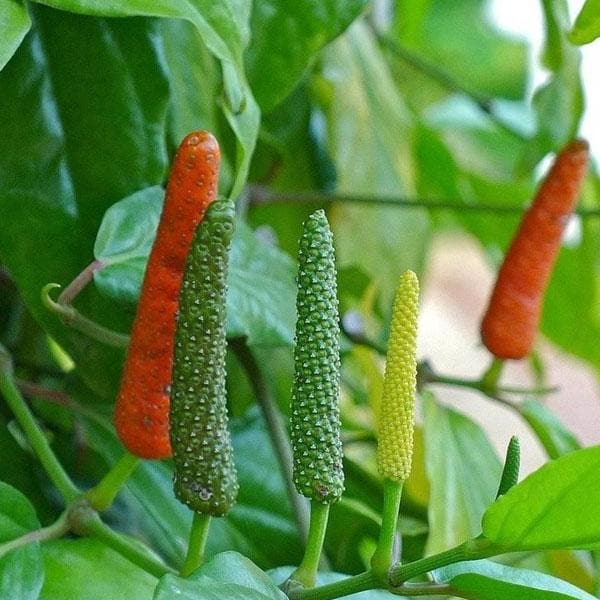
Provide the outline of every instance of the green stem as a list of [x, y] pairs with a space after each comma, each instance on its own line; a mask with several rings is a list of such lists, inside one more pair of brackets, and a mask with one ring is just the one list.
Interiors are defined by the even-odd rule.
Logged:
[[302, 561], [298, 567], [292, 574], [289, 579], [292, 581], [300, 583], [303, 587], [310, 588], [314, 586], [324, 541], [328, 519], [330, 505], [321, 503], [312, 499], [311, 503], [310, 522], [307, 543]]
[[308, 531], [308, 503], [297, 492], [292, 478], [293, 468], [293, 458], [291, 446], [287, 432], [275, 400], [268, 387], [257, 362], [243, 338], [234, 338], [229, 340], [229, 344], [246, 372], [249, 381], [266, 424], [268, 433], [279, 464], [281, 475], [285, 484], [287, 494], [301, 539], [306, 543]]
[[394, 559], [394, 544], [396, 537], [399, 510], [402, 493], [403, 483], [385, 479], [384, 484], [384, 498], [381, 529], [377, 546], [370, 563], [373, 574], [383, 583], [387, 583], [388, 573]]
[[392, 594], [404, 596], [422, 596], [426, 595], [445, 596], [451, 595], [454, 596], [458, 595], [456, 591], [449, 584], [437, 583], [433, 583], [429, 584], [407, 584], [388, 590]]
[[379, 584], [376, 577], [369, 571], [334, 583], [310, 589], [299, 589], [288, 593], [291, 600], [331, 600], [348, 595], [377, 588]]
[[50, 296], [50, 290], [62, 287], [58, 284], [54, 283], [49, 283], [41, 290], [41, 299], [44, 306], [49, 310], [61, 318], [65, 324], [77, 330], [91, 338], [110, 346], [124, 348], [128, 347], [130, 336], [116, 332], [97, 323], [80, 314], [77, 310], [70, 305], [55, 302]]
[[[524, 206], [501, 206], [483, 203], [475, 204], [468, 204], [460, 199], [434, 199], [400, 196], [382, 196], [332, 193], [313, 190], [287, 192], [277, 191], [257, 184], [248, 186], [249, 200], [250, 204], [255, 206], [276, 203], [328, 205], [334, 202], [390, 206], [407, 209], [448, 210], [452, 212], [494, 214], [499, 216], [506, 215], [522, 215], [528, 207]], [[592, 209], [580, 208], [573, 212], [584, 218], [595, 217], [600, 217], [600, 209]]]
[[12, 375], [12, 363], [8, 353], [0, 344], [0, 391], [24, 432], [34, 452], [40, 461], [48, 476], [68, 504], [82, 494], [72, 481], [56, 457], [48, 442], [46, 437], [39, 427], [33, 415], [17, 387]]
[[92, 507], [98, 511], [103, 511], [108, 509], [113, 503], [115, 498], [134, 471], [139, 463], [140, 459], [136, 456], [126, 451], [119, 460], [96, 486], [87, 492], [86, 496]]
[[81, 292], [93, 279], [94, 273], [103, 269], [107, 265], [99, 260], [95, 260], [82, 270], [75, 278], [61, 293], [58, 299], [58, 303], [64, 305], [70, 305]]
[[497, 358], [493, 358], [492, 362], [481, 378], [480, 382], [482, 390], [492, 393], [496, 393], [499, 379], [501, 375], [504, 364], [503, 360]]
[[70, 528], [67, 516], [67, 512], [65, 510], [53, 524], [35, 531], [29, 532], [17, 538], [4, 543], [0, 544], [0, 559], [11, 551], [31, 543], [36, 542], [59, 538], [67, 533]]
[[477, 538], [441, 553], [420, 559], [416, 561], [402, 565], [394, 566], [390, 571], [389, 582], [392, 587], [396, 587], [417, 576], [456, 562], [475, 560], [483, 558], [499, 553], [499, 549], [495, 547], [487, 540], [483, 538]]
[[183, 577], [187, 577], [202, 565], [204, 558], [204, 553], [209, 530], [210, 526], [211, 518], [209, 514], [194, 512], [190, 534], [187, 555], [179, 573]]
[[175, 570], [167, 566], [159, 559], [150, 553], [149, 549], [138, 542], [114, 531], [101, 521], [99, 516], [90, 520], [85, 527], [85, 533], [98, 538], [129, 561], [156, 577], [159, 578], [168, 573], [175, 573]]

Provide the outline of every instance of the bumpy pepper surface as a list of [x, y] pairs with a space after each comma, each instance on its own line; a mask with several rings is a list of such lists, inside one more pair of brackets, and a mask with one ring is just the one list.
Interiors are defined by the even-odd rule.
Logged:
[[575, 139], [559, 153], [551, 169], [539, 188], [531, 206], [526, 212], [502, 264], [487, 310], [482, 321], [481, 330], [482, 341], [493, 355], [502, 359], [521, 359], [531, 351], [537, 331], [542, 307], [544, 293], [559, 249], [563, 231], [569, 216], [574, 209], [586, 170], [589, 150], [587, 142]]
[[225, 381], [226, 337], [226, 285], [229, 250], [233, 232], [234, 204], [227, 200], [216, 200], [209, 208], [195, 235], [185, 268], [180, 294], [180, 303], [176, 332], [170, 414], [171, 427], [170, 431], [175, 469], [174, 489], [177, 497], [196, 512], [218, 516], [225, 514], [235, 501], [239, 489], [228, 427]]
[[218, 143], [212, 135], [204, 130], [188, 134], [181, 144], [174, 160], [167, 187], [165, 201], [155, 240], [149, 257], [133, 327], [115, 410], [115, 426], [120, 439], [129, 451], [142, 458], [155, 459], [168, 457], [171, 453], [168, 428], [169, 403], [175, 323], [180, 284], [186, 257], [197, 225], [201, 220], [208, 205], [216, 198], [220, 155]]
[[295, 369], [291, 407], [291, 437], [294, 459], [294, 482], [299, 493], [314, 500], [329, 504], [340, 498], [344, 488], [343, 458], [340, 434], [340, 421], [338, 404], [340, 373], [339, 342], [340, 337], [335, 262], [332, 235], [324, 212], [320, 210], [309, 217], [305, 223], [299, 246], [298, 265], [297, 322], [294, 357]]
[[419, 285], [416, 273], [407, 270], [402, 276], [395, 295], [384, 378], [382, 399], [378, 423], [378, 438], [377, 459], [378, 469], [382, 477], [401, 483], [409, 477], [411, 469], [413, 449], [414, 413], [417, 368], [416, 353], [417, 324]]

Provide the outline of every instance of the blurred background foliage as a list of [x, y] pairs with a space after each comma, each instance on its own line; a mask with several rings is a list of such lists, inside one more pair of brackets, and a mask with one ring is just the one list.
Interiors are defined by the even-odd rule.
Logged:
[[[333, 509], [327, 541], [328, 560], [339, 572], [359, 572], [374, 546], [382, 488], [374, 469], [374, 432], [370, 409], [381, 388], [382, 358], [373, 347], [385, 347], [392, 292], [403, 270], [415, 269], [427, 287], [429, 252], [437, 237], [449, 231], [474, 238], [496, 267], [534, 190], [537, 165], [577, 134], [584, 109], [579, 48], [569, 41], [572, 19], [563, 0], [541, 2], [546, 43], [538, 60], [548, 77], [530, 94], [531, 64], [527, 40], [509, 36], [493, 23], [486, 0], [370, 2], [366, 0], [216, 0], [207, 2], [55, 0], [28, 2], [0, 1], [0, 278], [0, 341], [12, 351], [22, 388], [69, 472], [84, 486], [92, 486], [121, 453], [110, 419], [124, 354], [69, 328], [41, 305], [40, 290], [48, 281], [66, 285], [95, 258], [108, 263], [74, 303], [81, 314], [125, 334], [130, 328], [147, 254], [154, 234], [170, 160], [179, 141], [190, 129], [212, 130], [222, 145], [221, 191], [238, 199], [239, 219], [232, 259], [228, 313], [230, 337], [243, 337], [264, 378], [263, 393], [274, 396], [283, 414], [288, 410], [294, 317], [296, 247], [303, 219], [317, 207], [326, 207], [335, 236], [344, 327], [342, 404], [346, 441], [347, 494]], [[494, 496], [501, 463], [485, 431], [468, 417], [426, 395], [423, 428], [417, 431], [417, 461], [403, 504], [402, 532], [406, 559], [449, 547], [478, 532], [481, 513]], [[239, 353], [230, 352], [228, 388], [241, 490], [239, 501], [229, 518], [215, 522], [208, 553], [237, 549], [264, 568], [298, 562], [301, 553], [297, 531], [269, 436], [255, 401], [255, 386]], [[542, 332], [554, 345], [597, 369], [600, 365], [600, 225], [593, 215], [578, 219], [579, 228], [562, 250], [545, 302]], [[84, 584], [87, 599], [124, 597], [146, 598], [153, 582], [91, 539], [53, 541], [0, 565], [6, 574], [26, 567], [32, 585], [22, 598], [78, 598]], [[181, 559], [191, 516], [173, 497], [169, 463], [144, 462], [108, 516], [111, 524], [146, 541], [166, 559]], [[8, 484], [2, 538], [14, 536], [13, 528], [49, 523], [62, 507], [4, 404], [0, 408], [0, 479]], [[594, 578], [587, 554], [564, 552], [526, 555], [521, 562], [593, 590]], [[531, 399], [525, 418], [536, 427], [552, 457], [575, 448], [578, 442], [544, 406]], [[598, 209], [599, 180], [592, 168], [579, 206], [592, 212]], [[65, 577], [61, 564], [76, 560], [78, 577]], [[542, 378], [545, 364], [539, 356], [530, 367]], [[598, 12], [583, 22], [587, 33]], [[97, 569], [98, 559], [112, 568]]]

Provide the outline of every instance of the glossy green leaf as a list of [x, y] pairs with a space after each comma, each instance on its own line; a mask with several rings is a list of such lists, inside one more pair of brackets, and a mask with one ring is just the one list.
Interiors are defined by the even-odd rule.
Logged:
[[484, 560], [452, 565], [435, 572], [440, 578], [452, 587], [452, 593], [465, 598], [475, 598], [479, 600], [521, 600], [525, 598], [529, 600], [591, 600], [595, 597], [558, 578], [532, 570], [515, 568]]
[[0, 0], [0, 29], [2, 33], [0, 40], [0, 70], [3, 69], [14, 53], [31, 27], [31, 21], [25, 3], [21, 0]]
[[485, 15], [487, 2], [480, 0], [456, 0], [449, 4], [444, 0], [431, 0], [421, 3], [398, 3], [395, 16], [395, 30], [398, 42], [425, 59], [435, 70], [440, 70], [456, 82], [456, 86], [464, 88], [478, 96], [502, 97], [516, 100], [524, 97], [527, 75], [527, 48], [523, 42], [500, 31]]
[[586, 0], [577, 17], [569, 36], [571, 42], [579, 45], [586, 44], [591, 42], [600, 36], [600, 0]]
[[[44, 569], [39, 542], [33, 542], [13, 550], [0, 558], [0, 598], [17, 598], [21, 600], [37, 600], [44, 578]], [[0, 544], [17, 538], [41, 527], [33, 508], [25, 496], [7, 484], [0, 481]]]
[[542, 445], [551, 459], [555, 459], [563, 455], [578, 449], [581, 447], [579, 443], [572, 432], [567, 429], [554, 413], [549, 410], [546, 406], [535, 400], [527, 399], [520, 405], [520, 413], [533, 429]]
[[79, 600], [84, 597], [88, 600], [120, 600], [124, 598], [139, 600], [151, 600], [157, 579], [121, 556], [98, 540], [93, 538], [63, 539], [44, 543], [43, 551], [46, 574], [40, 600]]
[[205, 600], [269, 600], [285, 598], [285, 596], [266, 595], [260, 592], [238, 584], [224, 583], [207, 579], [195, 580], [183, 579], [173, 575], [166, 575], [161, 580], [156, 590], [152, 600], [170, 600], [174, 597], [184, 600], [197, 600], [201, 598]]
[[222, 107], [223, 112], [238, 140], [236, 176], [230, 194], [234, 199], [239, 195], [245, 182], [253, 149], [256, 141], [260, 119], [260, 112], [246, 81], [243, 62], [243, 53], [249, 37], [248, 23], [250, 16], [250, 3], [246, 0], [211, 0], [201, 4], [197, 2], [180, 3], [175, 0], [162, 0], [158, 1], [142, 0], [131, 2], [124, 0], [111, 0], [99, 4], [94, 0], [44, 0], [44, 4], [77, 13], [105, 17], [143, 16], [179, 18], [188, 21], [194, 25], [208, 49], [221, 63], [224, 89], [226, 100]]
[[251, 26], [253, 37], [246, 56], [246, 62], [250, 84], [262, 109], [268, 112], [289, 93], [298, 82], [306, 68], [314, 61], [322, 47], [340, 34], [358, 15], [367, 4], [367, 0], [312, 0], [299, 3], [291, 3], [284, 0], [259, 0], [253, 3]]
[[[294, 278], [296, 268], [291, 258], [273, 245], [260, 239], [246, 224], [238, 219], [230, 256], [228, 303], [228, 333], [229, 337], [246, 336], [250, 345], [292, 345], [295, 316], [294, 310], [296, 287]], [[160, 187], [155, 186], [136, 193], [111, 207], [105, 215], [95, 242], [95, 257], [108, 265], [94, 274], [95, 282], [105, 294], [117, 300], [135, 302], [138, 296], [150, 248], [154, 239], [164, 193]]]
[[[72, 15], [31, 4], [35, 26], [0, 75], [1, 104], [0, 119], [0, 222], [0, 256], [12, 275], [27, 306], [46, 331], [50, 332], [73, 358], [88, 384], [103, 397], [114, 398], [123, 356], [122, 352], [107, 348], [64, 326], [57, 318], [42, 307], [39, 290], [52, 280], [66, 286], [93, 258], [93, 240], [105, 210], [117, 200], [139, 190], [162, 181], [166, 164], [164, 125], [168, 88], [161, 62], [161, 48], [155, 24], [145, 19], [108, 21]], [[110, 327], [122, 329], [131, 317], [110, 303], [102, 303], [98, 294], [90, 293], [78, 298], [77, 307], [86, 315]]]
[[[338, 193], [374, 195], [400, 195], [413, 193], [414, 187], [410, 139], [413, 134], [413, 124], [404, 100], [395, 86], [388, 68], [371, 32], [363, 22], [357, 22], [340, 38], [326, 49], [323, 60], [324, 77], [330, 76], [331, 98], [324, 107], [328, 120], [328, 134], [329, 150], [337, 171]], [[333, 207], [330, 216], [337, 252], [338, 266], [342, 268], [356, 266], [371, 277], [381, 294], [381, 305], [388, 314], [399, 276], [406, 269], [420, 270], [429, 233], [429, 219], [421, 210], [403, 211], [390, 207], [338, 203]]]
[[483, 534], [500, 547], [517, 551], [524, 550], [571, 548], [587, 548], [600, 546], [600, 507], [597, 492], [600, 487], [600, 446], [575, 451], [545, 465], [530, 475], [492, 505], [486, 512], [483, 519]]
[[426, 469], [430, 484], [429, 524], [430, 530], [426, 554], [434, 554], [459, 544], [479, 534], [481, 530], [481, 517], [495, 497], [502, 468], [500, 461], [482, 429], [467, 417], [437, 403], [431, 395], [427, 393], [424, 397], [424, 436]]

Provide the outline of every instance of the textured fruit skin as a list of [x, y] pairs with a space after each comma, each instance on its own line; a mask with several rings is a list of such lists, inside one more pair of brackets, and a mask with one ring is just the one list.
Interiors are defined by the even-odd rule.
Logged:
[[231, 201], [218, 199], [211, 204], [196, 232], [186, 264], [181, 288], [175, 340], [170, 413], [171, 428], [170, 432], [175, 470], [174, 488], [177, 498], [197, 512], [218, 516], [225, 514], [235, 501], [239, 489], [228, 427], [225, 381], [226, 337], [226, 297], [229, 248], [233, 232], [234, 206]]
[[410, 476], [413, 450], [414, 413], [417, 367], [416, 352], [419, 283], [416, 274], [407, 270], [402, 276], [396, 292], [393, 309], [384, 378], [382, 399], [378, 421], [378, 437], [377, 460], [378, 469], [382, 477], [399, 483], [404, 481]]
[[481, 325], [482, 342], [495, 357], [503, 359], [519, 359], [525, 357], [532, 348], [538, 328], [544, 293], [558, 252], [564, 227], [575, 206], [587, 166], [588, 156], [588, 144], [581, 140], [575, 140], [566, 146], [558, 155], [551, 169], [539, 188], [531, 207], [526, 212], [502, 264], [489, 304]]
[[168, 429], [169, 397], [176, 313], [181, 279], [186, 258], [196, 226], [201, 220], [208, 205], [216, 198], [220, 155], [218, 143], [212, 135], [205, 131], [196, 131], [189, 134], [182, 142], [174, 159], [166, 191], [165, 201], [156, 236], [148, 261], [133, 327], [115, 410], [114, 421], [119, 438], [130, 452], [142, 458], [155, 459], [168, 457], [171, 453]]
[[343, 458], [340, 434], [340, 420], [338, 403], [340, 375], [339, 340], [340, 335], [335, 260], [332, 235], [324, 211], [318, 210], [309, 217], [305, 223], [299, 245], [298, 266], [297, 320], [294, 356], [295, 370], [291, 406], [291, 437], [294, 459], [293, 479], [299, 494], [323, 503], [333, 503], [342, 495], [344, 488]]

